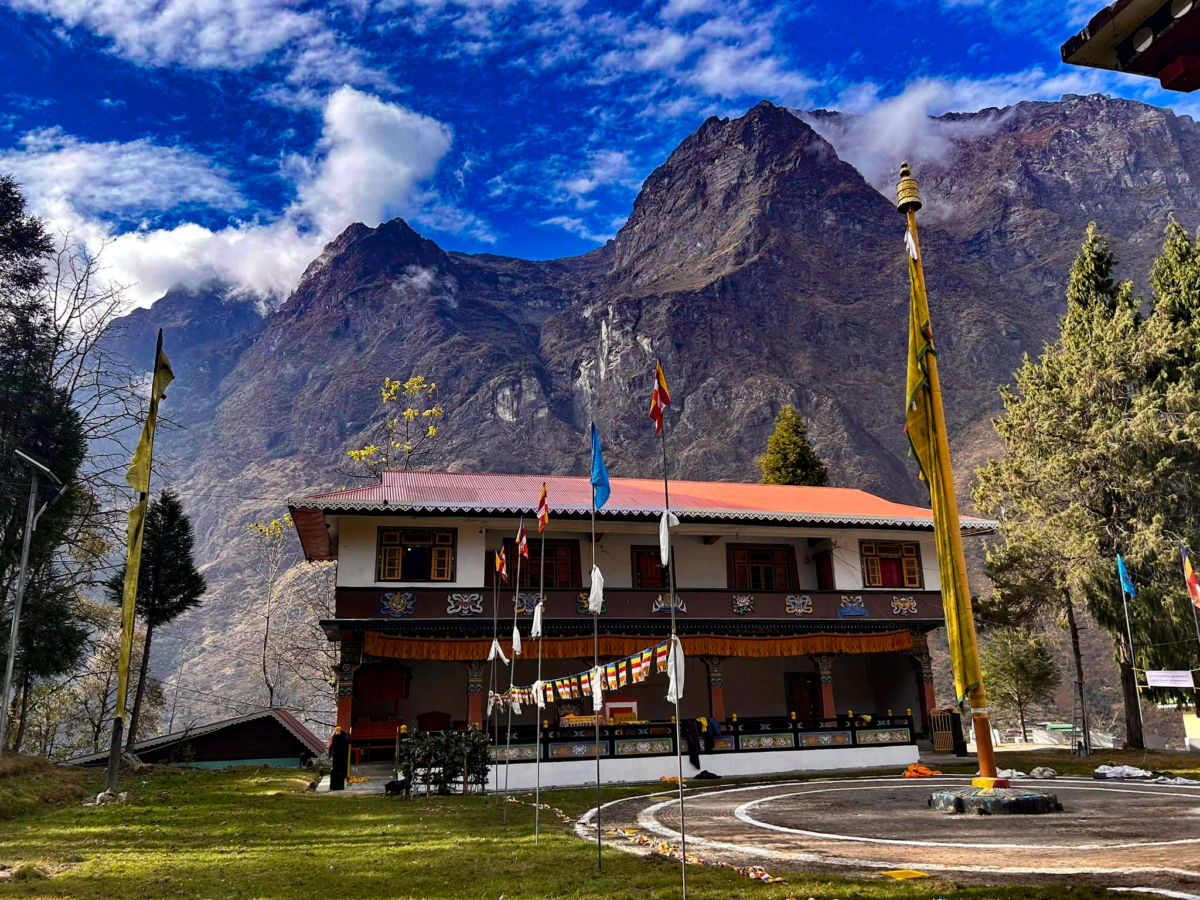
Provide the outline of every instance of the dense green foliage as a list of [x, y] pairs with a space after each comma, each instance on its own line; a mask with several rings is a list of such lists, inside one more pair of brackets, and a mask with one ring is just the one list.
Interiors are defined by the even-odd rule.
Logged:
[[1028, 739], [1026, 720], [1027, 713], [1034, 705], [1045, 700], [1062, 680], [1052, 647], [1044, 635], [1021, 628], [1002, 628], [991, 631], [981, 646], [982, 667], [990, 702], [1001, 710], [1017, 716], [1024, 741]]
[[[177, 495], [169, 490], [165, 490], [147, 506], [136, 600], [136, 615], [145, 621], [144, 647], [128, 732], [128, 749], [137, 741], [140, 715], [146, 688], [153, 634], [155, 629], [170, 622], [185, 612], [199, 605], [207, 587], [193, 560], [194, 535], [192, 526]], [[118, 606], [122, 605], [126, 567], [122, 564], [106, 584], [106, 594], [109, 600]]]
[[[975, 495], [978, 510], [1001, 518], [1003, 542], [989, 551], [989, 565], [1002, 605], [1083, 602], [1095, 620], [1113, 635], [1125, 699], [1126, 736], [1133, 746], [1142, 746], [1134, 668], [1194, 668], [1196, 661], [1193, 625], [1180, 571], [1180, 543], [1200, 544], [1200, 251], [1183, 229], [1172, 222], [1152, 273], [1149, 306], [1114, 275], [1116, 262], [1105, 241], [1092, 226], [1070, 273], [1059, 337], [1036, 360], [1027, 357], [1011, 388], [1002, 389], [1005, 412], [996, 422], [1006, 455], [980, 469]], [[1117, 553], [1123, 554], [1139, 590], [1129, 607], [1137, 659], [1132, 663], [1115, 563]]]
[[[85, 491], [71, 484], [85, 459], [86, 445], [81, 422], [68, 392], [55, 382], [56, 324], [52, 309], [36, 289], [42, 260], [52, 245], [39, 222], [25, 213], [24, 201], [11, 180], [0, 176], [0, 481], [6, 486], [0, 493], [0, 634], [0, 667], [5, 663], [29, 499], [30, 467], [14, 455], [18, 449], [48, 466], [68, 487], [61, 492], [42, 475], [35, 506], [55, 500], [38, 520], [31, 540], [23, 615], [27, 624], [20, 632], [15, 665], [16, 681], [23, 699], [36, 681], [64, 674], [78, 665], [85, 647], [86, 631], [75, 619], [76, 579], [68, 577], [69, 558], [76, 550], [78, 538], [77, 519], [89, 500]], [[27, 702], [22, 699], [17, 727], [7, 733], [11, 745], [19, 745]]]
[[825, 466], [808, 441], [806, 425], [793, 406], [789, 404], [782, 407], [776, 417], [774, 431], [768, 439], [766, 453], [759, 459], [763, 475], [762, 483], [769, 484], [824, 486], [828, 484], [828, 473]]
[[405, 778], [423, 780], [427, 777], [432, 791], [439, 794], [449, 793], [451, 784], [457, 780], [460, 784], [465, 773], [472, 788], [486, 784], [490, 768], [488, 735], [484, 732], [473, 729], [467, 731], [413, 732], [403, 735], [400, 744], [399, 770]]

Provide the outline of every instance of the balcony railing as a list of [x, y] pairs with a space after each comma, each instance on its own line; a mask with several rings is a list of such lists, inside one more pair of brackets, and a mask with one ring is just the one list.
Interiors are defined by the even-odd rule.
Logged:
[[[911, 715], [857, 715], [823, 719], [795, 719], [788, 717], [767, 717], [745, 718], [723, 722], [721, 732], [711, 737], [711, 750], [703, 734], [700, 753], [728, 753], [888, 746], [914, 744], [914, 721]], [[512, 763], [534, 762], [539, 756], [544, 761], [594, 758], [596, 754], [596, 730], [594, 725], [540, 727], [532, 725], [515, 726], [511, 732], [511, 745], [504, 726], [491, 729], [493, 760], [505, 760], [506, 746]], [[675, 755], [675, 725], [672, 721], [600, 725], [599, 744], [601, 758], [624, 758]], [[687, 731], [682, 734], [683, 752], [688, 752]]]

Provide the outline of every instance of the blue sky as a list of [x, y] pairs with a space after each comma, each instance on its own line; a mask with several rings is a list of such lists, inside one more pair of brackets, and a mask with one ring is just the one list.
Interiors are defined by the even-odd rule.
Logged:
[[[596, 0], [354, 0], [324, 5], [284, 0], [0, 0], [0, 172], [16, 173], [37, 212], [93, 249], [103, 246], [110, 276], [128, 285], [131, 302], [147, 304], [173, 284], [222, 277], [256, 291], [286, 294], [321, 246], [354, 220], [373, 225], [399, 214], [445, 248], [545, 259], [588, 252], [613, 235], [628, 214], [642, 179], [708, 116], [738, 116], [763, 98], [794, 108], [832, 107], [867, 115], [873, 150], [891, 159], [919, 141], [928, 115], [1101, 90], [1191, 112], [1196, 101], [1160, 91], [1155, 82], [1062, 66], [1057, 48], [1103, 1], [906, 0], [815, 3], [762, 0], [651, 0], [618, 4]], [[853, 160], [867, 171], [870, 154]]]

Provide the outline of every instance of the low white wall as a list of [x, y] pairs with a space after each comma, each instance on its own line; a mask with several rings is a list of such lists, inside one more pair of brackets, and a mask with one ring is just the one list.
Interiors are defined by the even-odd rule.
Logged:
[[[785, 773], [882, 768], [902, 768], [918, 761], [918, 748], [914, 745], [700, 754], [701, 767], [721, 777], [735, 777]], [[650, 782], [677, 775], [677, 761], [672, 755], [634, 758], [601, 759], [601, 782], [607, 784]], [[542, 788], [583, 786], [596, 783], [596, 761], [592, 758], [561, 761], [543, 761], [541, 767], [541, 784]], [[508, 790], [529, 790], [536, 786], [535, 764], [527, 762], [514, 763], [508, 768]], [[488, 781], [489, 789], [495, 787], [498, 774], [500, 790], [505, 788], [505, 765], [494, 766]], [[684, 759], [684, 779], [690, 779], [698, 772]]]

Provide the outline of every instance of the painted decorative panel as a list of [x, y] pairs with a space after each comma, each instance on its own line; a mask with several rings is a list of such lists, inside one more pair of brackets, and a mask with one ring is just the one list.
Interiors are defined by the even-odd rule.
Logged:
[[908, 743], [911, 739], [910, 731], [906, 729], [891, 729], [859, 730], [857, 734], [857, 741], [858, 745], [881, 744]]
[[801, 733], [797, 735], [800, 748], [814, 748], [844, 746], [852, 746], [853, 740], [851, 732], [847, 731], [830, 731], [826, 732]]
[[[734, 741], [733, 735], [724, 735], [715, 737], [712, 752], [731, 752], [735, 750]], [[686, 737], [682, 741], [682, 746], [683, 752], [688, 752], [689, 748], [689, 743]], [[703, 749], [703, 743], [702, 741], [701, 752], [710, 752]]]
[[502, 746], [491, 746], [491, 759], [498, 761], [509, 759], [515, 761], [533, 761], [537, 759], [537, 745], [515, 745], [509, 748]]
[[669, 754], [673, 752], [673, 745], [671, 739], [651, 739], [647, 740], [615, 740], [616, 756], [631, 756]]
[[761, 750], [787, 748], [795, 747], [792, 734], [769, 734], [767, 735], [752, 735], [742, 736], [739, 741], [739, 750]]
[[[550, 759], [594, 758], [596, 754], [596, 746], [594, 742], [586, 743], [555, 743], [550, 745]], [[600, 748], [600, 755], [605, 758], [608, 754], [607, 742], [602, 742]]]

